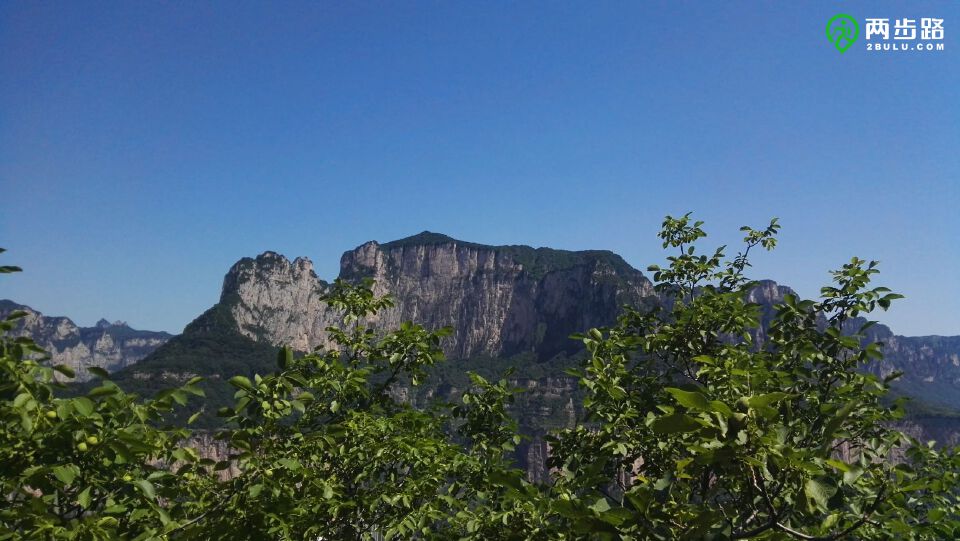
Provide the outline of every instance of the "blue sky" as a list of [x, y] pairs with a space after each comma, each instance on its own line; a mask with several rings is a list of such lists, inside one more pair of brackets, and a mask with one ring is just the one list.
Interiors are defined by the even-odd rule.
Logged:
[[[0, 295], [88, 325], [101, 317], [126, 320], [136, 327], [176, 332], [218, 299], [222, 277], [235, 260], [269, 250], [313, 259], [321, 278], [334, 278], [342, 252], [370, 239], [387, 241], [429, 229], [474, 242], [614, 250], [640, 269], [663, 260], [655, 234], [664, 215], [692, 211], [706, 222], [715, 243], [733, 243], [741, 224], [761, 225], [776, 215], [784, 226], [779, 250], [755, 259], [755, 276], [774, 278], [812, 297], [828, 274], [853, 255], [882, 260], [880, 282], [908, 296], [880, 319], [903, 334], [960, 334], [960, 217], [960, 4], [955, 2], [691, 3], [536, 2], [86, 3], [4, 2], [0, 4], [0, 244], [9, 250], [0, 261], [23, 266], [27, 272], [0, 281]], [[863, 39], [842, 55], [825, 40], [825, 21], [841, 10], [858, 18], [943, 17], [945, 51], [868, 53]]]

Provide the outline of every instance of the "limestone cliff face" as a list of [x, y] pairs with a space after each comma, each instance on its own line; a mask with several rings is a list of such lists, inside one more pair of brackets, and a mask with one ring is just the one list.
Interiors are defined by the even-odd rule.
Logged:
[[335, 323], [336, 315], [322, 299], [329, 285], [318, 278], [309, 259], [299, 257], [293, 261], [273, 252], [267, 252], [254, 259], [246, 258], [241, 260], [232, 267], [225, 278], [220, 303], [228, 306], [240, 332], [248, 337], [275, 345], [285, 345], [301, 351], [308, 351], [327, 342], [325, 328]]
[[341, 262], [341, 276], [348, 278], [367, 276], [374, 278], [378, 294], [389, 293], [399, 300], [396, 306], [379, 314], [378, 324], [388, 328], [406, 320], [412, 320], [429, 327], [454, 326], [454, 332], [447, 345], [447, 353], [457, 358], [479, 353], [497, 354], [516, 345], [522, 328], [535, 318], [530, 305], [533, 298], [533, 285], [523, 278], [523, 266], [504, 253], [456, 244], [410, 245], [384, 248], [373, 241], [343, 255]]
[[[572, 252], [524, 247], [491, 247], [462, 242], [440, 235], [426, 233], [388, 244], [367, 243], [342, 255], [340, 276], [345, 279], [374, 278], [377, 294], [391, 293], [397, 305], [378, 314], [373, 324], [388, 329], [410, 319], [430, 328], [453, 326], [454, 332], [444, 345], [451, 358], [465, 358], [477, 355], [502, 356], [531, 351], [544, 358], [578, 347], [567, 336], [591, 327], [612, 324], [624, 303], [640, 303], [654, 294], [650, 281], [611, 252]], [[228, 304], [241, 332], [253, 339], [304, 350], [327, 344], [325, 328], [336, 323], [338, 315], [321, 299], [330, 286], [316, 276], [308, 259], [289, 260], [269, 251], [254, 259], [243, 259], [232, 268], [225, 279], [221, 302]]]
[[775, 305], [782, 303], [785, 295], [795, 293], [792, 289], [782, 286], [771, 280], [763, 280], [758, 282], [756, 287], [751, 290], [747, 297], [747, 302], [759, 304], [761, 312], [761, 326], [752, 332], [755, 343], [762, 344], [767, 341], [769, 327], [775, 315]]
[[19, 320], [13, 332], [18, 336], [29, 336], [51, 355], [51, 363], [65, 365], [76, 371], [76, 380], [83, 381], [92, 377], [86, 368], [99, 367], [112, 372], [138, 362], [173, 337], [165, 332], [139, 331], [131, 328], [122, 322], [110, 323], [103, 319], [94, 327], [80, 327], [67, 317], [48, 317], [29, 307], [7, 300], [0, 300], [0, 319], [17, 310], [26, 312], [27, 316]]

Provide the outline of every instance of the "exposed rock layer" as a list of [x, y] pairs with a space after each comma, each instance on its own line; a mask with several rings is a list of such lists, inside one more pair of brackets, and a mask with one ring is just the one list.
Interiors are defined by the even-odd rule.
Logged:
[[[568, 335], [588, 328], [612, 323], [625, 303], [637, 304], [654, 293], [650, 281], [611, 252], [571, 252], [523, 247], [494, 247], [465, 243], [434, 234], [423, 234], [416, 237], [382, 245], [372, 241], [342, 255], [340, 276], [349, 279], [373, 277], [377, 294], [390, 293], [396, 301], [395, 306], [379, 313], [375, 326], [390, 329], [409, 319], [432, 329], [451, 325], [454, 334], [445, 342], [446, 353], [453, 358], [466, 358], [478, 355], [505, 356], [528, 351], [545, 358], [577, 347]], [[302, 258], [291, 261], [270, 251], [252, 259], [246, 258], [235, 264], [225, 278], [221, 302], [229, 305], [240, 331], [250, 338], [305, 351], [326, 344], [326, 328], [337, 323], [338, 314], [321, 300], [330, 285], [318, 279], [309, 260]]]

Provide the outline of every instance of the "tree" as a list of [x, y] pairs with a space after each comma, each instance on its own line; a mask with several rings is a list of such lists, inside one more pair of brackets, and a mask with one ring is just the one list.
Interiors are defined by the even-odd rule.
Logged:
[[[218, 462], [189, 447], [193, 433], [185, 427], [160, 427], [174, 404], [186, 404], [188, 394], [203, 396], [196, 378], [147, 402], [120, 390], [101, 369], [90, 369], [105, 381], [82, 397], [61, 397], [66, 387], [52, 379], [54, 370], [73, 376], [66, 367], [47, 367], [40, 348], [27, 338], [0, 337], [0, 420], [0, 473], [4, 498], [0, 514], [0, 539], [372, 539], [378, 534], [391, 538], [496, 538], [515, 522], [499, 496], [507, 487], [520, 486], [522, 474], [504, 461], [519, 439], [504, 407], [513, 395], [505, 380], [492, 384], [477, 375], [460, 408], [441, 403], [432, 411], [419, 411], [397, 399], [396, 384], [420, 385], [426, 368], [443, 359], [439, 341], [450, 329], [431, 332], [410, 322], [379, 336], [363, 322], [391, 303], [390, 298], [374, 297], [370, 282], [353, 285], [338, 281], [327, 301], [344, 312], [343, 326], [329, 328], [332, 346], [297, 358], [288, 347], [280, 350], [275, 374], [233, 377], [228, 381], [237, 389], [234, 406], [220, 411], [227, 424], [217, 435], [230, 452]], [[0, 327], [7, 332], [24, 313], [13, 313]]]
[[665, 268], [651, 267], [664, 307], [644, 313], [628, 307], [616, 327], [592, 330], [581, 338], [591, 356], [583, 369], [575, 372], [587, 393], [588, 424], [554, 435], [550, 463], [558, 472], [555, 490], [561, 494], [554, 508], [562, 523], [582, 536], [605, 539], [947, 539], [960, 537], [957, 500], [957, 456], [952, 452], [941, 452], [912, 440], [890, 426], [903, 415], [902, 404], [884, 401], [895, 374], [882, 380], [861, 369], [882, 357], [882, 344], [870, 342], [864, 332], [872, 323], [859, 318], [901, 297], [882, 287], [868, 287], [878, 264], [855, 258], [833, 273], [833, 285], [822, 288], [819, 302], [786, 295], [763, 340], [754, 331], [761, 326], [759, 306], [747, 302], [755, 283], [744, 277], [752, 248], [773, 249], [779, 227], [775, 219], [762, 231], [745, 227], [745, 250], [727, 261], [722, 248], [706, 255], [697, 254], [697, 241], [707, 235], [689, 215], [676, 219], [667, 216], [660, 234], [664, 247], [678, 250]]
[[[184, 428], [162, 427], [165, 416], [177, 403], [184, 404], [189, 394], [202, 394], [191, 380], [179, 388], [165, 391], [152, 400], [142, 401], [106, 380], [83, 396], [64, 396], [65, 385], [54, 380], [55, 370], [73, 378], [72, 370], [63, 366], [48, 367], [41, 348], [28, 338], [10, 338], [7, 334], [26, 313], [16, 311], [0, 323], [0, 499], [0, 539], [142, 539], [156, 537], [181, 511], [180, 498], [181, 476], [192, 476], [190, 467], [171, 468], [174, 463], [197, 459], [194, 451], [180, 445], [189, 432]], [[0, 273], [19, 272], [18, 267], [2, 266]], [[90, 372], [106, 376], [102, 370], [94, 368]]]
[[228, 426], [217, 435], [233, 450], [228, 460], [216, 465], [216, 469], [237, 468], [238, 474], [224, 481], [207, 479], [186, 489], [195, 516], [168, 530], [166, 534], [194, 538], [332, 539], [345, 540], [373, 539], [377, 533], [388, 539], [508, 538], [517, 531], [536, 531], [536, 525], [521, 521], [528, 515], [515, 510], [505, 491], [523, 488], [532, 496], [536, 489], [522, 482], [522, 472], [510, 467], [505, 458], [520, 440], [505, 410], [513, 394], [505, 379], [493, 384], [473, 374], [474, 386], [463, 394], [462, 406], [441, 403], [423, 412], [398, 399], [399, 383], [416, 386], [423, 382], [427, 368], [444, 359], [439, 342], [451, 329], [429, 331], [410, 322], [380, 335], [364, 323], [393, 302], [387, 297], [374, 297], [370, 280], [356, 285], [337, 280], [326, 301], [343, 312], [342, 326], [327, 328], [332, 345], [298, 358], [286, 347], [279, 352], [277, 372], [267, 376], [233, 377], [229, 382], [237, 389], [235, 406], [221, 410]]

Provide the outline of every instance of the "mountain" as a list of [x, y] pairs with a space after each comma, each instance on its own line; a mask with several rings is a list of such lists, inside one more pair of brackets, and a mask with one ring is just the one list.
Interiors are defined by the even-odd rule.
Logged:
[[[444, 346], [449, 357], [461, 359], [479, 355], [508, 356], [529, 351], [545, 359], [577, 348], [567, 336], [593, 326], [613, 323], [623, 303], [637, 303], [653, 294], [651, 282], [612, 252], [600, 251], [575, 252], [522, 246], [486, 246], [463, 242], [426, 231], [420, 235], [384, 244], [369, 242], [342, 255], [340, 277], [345, 279], [374, 278], [377, 294], [390, 293], [397, 301], [396, 306], [379, 313], [375, 325], [388, 329], [410, 319], [431, 328], [452, 325], [454, 333]], [[244, 258], [232, 267], [225, 278], [220, 304], [228, 307], [242, 335], [275, 345], [284, 344], [305, 351], [326, 343], [326, 327], [337, 323], [338, 316], [321, 300], [330, 285], [316, 277], [311, 261], [301, 257], [292, 261], [270, 251], [254, 259]]]
[[[623, 305], [658, 303], [650, 280], [609, 250], [571, 251], [523, 246], [491, 246], [461, 241], [436, 233], [426, 232], [383, 244], [372, 241], [342, 254], [339, 277], [346, 279], [373, 278], [377, 294], [391, 293], [396, 305], [378, 314], [373, 326], [389, 329], [408, 319], [432, 328], [451, 326], [454, 332], [444, 345], [448, 357], [461, 364], [504, 365], [503, 359], [522, 358], [517, 377], [530, 375], [559, 376], [563, 370], [546, 370], [555, 360], [577, 354], [580, 345], [567, 337], [591, 327], [612, 324]], [[183, 333], [126, 372], [138, 374], [136, 380], [180, 379], [183, 373], [224, 376], [231, 369], [246, 371], [270, 369], [272, 347], [286, 344], [302, 352], [327, 344], [326, 327], [338, 324], [338, 316], [323, 300], [331, 285], [317, 276], [310, 260], [302, 257], [291, 260], [272, 251], [239, 260], [226, 274], [219, 302], [187, 327]], [[871, 339], [884, 341], [886, 358], [872, 368], [883, 376], [900, 369], [905, 374], [897, 385], [901, 392], [918, 397], [927, 407], [960, 411], [960, 337], [906, 337], [897, 335], [881, 324], [870, 329]], [[793, 290], [764, 279], [749, 297], [763, 308], [765, 325], [772, 318], [774, 306]], [[757, 329], [757, 339], [765, 339], [764, 328]]]
[[80, 327], [67, 317], [54, 317], [46, 316], [27, 306], [8, 300], [0, 300], [0, 319], [15, 311], [23, 311], [28, 314], [19, 320], [13, 332], [18, 336], [29, 336], [51, 355], [51, 362], [68, 366], [74, 370], [80, 382], [91, 378], [87, 367], [100, 367], [112, 372], [136, 363], [173, 337], [169, 333], [135, 330], [122, 321], [111, 323], [102, 318], [94, 327]]
[[[546, 476], [543, 459], [548, 451], [539, 435], [552, 428], [570, 425], [581, 415], [579, 388], [563, 370], [577, 364], [580, 346], [568, 336], [592, 327], [612, 324], [624, 304], [639, 305], [660, 303], [648, 278], [610, 251], [570, 251], [522, 246], [489, 246], [456, 240], [436, 233], [427, 232], [384, 244], [370, 241], [342, 255], [339, 277], [350, 280], [374, 278], [376, 293], [391, 293], [397, 304], [381, 312], [373, 323], [376, 328], [390, 328], [409, 319], [431, 328], [453, 326], [453, 333], [443, 345], [450, 359], [436, 369], [431, 387], [397, 389], [401, 395], [418, 404], [434, 396], [453, 398], [467, 386], [466, 370], [494, 376], [509, 366], [515, 366], [514, 383], [528, 391], [521, 394], [514, 408], [523, 430], [535, 438], [521, 448], [518, 457], [534, 478]], [[323, 300], [331, 285], [318, 277], [309, 258], [289, 259], [272, 251], [239, 260], [225, 276], [220, 301], [186, 327], [183, 334], [168, 341], [145, 359], [114, 374], [123, 387], [146, 394], [198, 375], [207, 377], [208, 412], [228, 402], [234, 391], [222, 380], [226, 377], [273, 371], [276, 347], [285, 344], [303, 352], [327, 344], [326, 327], [338, 324], [338, 315]], [[960, 411], [960, 337], [902, 337], [879, 324], [871, 329], [874, 338], [885, 341], [887, 358], [872, 368], [883, 376], [897, 369], [906, 372], [897, 388], [900, 393], [917, 397], [911, 431], [944, 440], [960, 434], [954, 412]], [[764, 324], [755, 335], [762, 341], [776, 305], [790, 289], [771, 281], [761, 281], [749, 298], [762, 306]]]
[[[372, 323], [379, 328], [389, 328], [411, 319], [432, 329], [450, 325], [455, 330], [443, 345], [451, 361], [437, 370], [447, 393], [466, 386], [466, 370], [475, 370], [492, 375], [513, 364], [522, 367], [518, 374], [531, 389], [562, 376], [562, 369], [570, 364], [566, 357], [579, 351], [578, 343], [568, 337], [589, 327], [613, 324], [623, 304], [653, 302], [652, 283], [610, 251], [569, 251], [521, 246], [488, 246], [459, 241], [439, 234], [427, 232], [387, 244], [368, 242], [342, 255], [340, 277], [347, 279], [374, 278], [378, 294], [389, 293], [397, 300], [394, 307], [380, 312]], [[187, 326], [182, 333], [141, 362], [115, 375], [128, 388], [145, 394], [197, 375], [208, 376], [206, 389], [213, 407], [233, 395], [229, 387], [218, 382], [222, 376], [273, 370], [276, 345], [288, 345], [302, 352], [327, 344], [326, 327], [339, 324], [339, 315], [322, 300], [331, 285], [317, 277], [308, 258], [289, 259], [271, 251], [254, 258], [240, 259], [226, 274], [219, 302]], [[551, 404], [539, 408], [544, 419], [530, 418], [534, 425], [552, 426], [555, 410], [566, 420], [571, 392], [530, 393]], [[569, 390], [569, 380], [557, 384]]]

